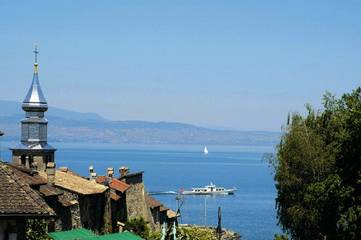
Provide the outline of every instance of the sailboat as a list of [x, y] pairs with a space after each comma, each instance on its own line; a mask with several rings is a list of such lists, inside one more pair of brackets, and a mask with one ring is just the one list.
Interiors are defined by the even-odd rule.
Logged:
[[208, 150], [206, 145], [204, 148], [204, 155], [207, 155], [208, 154]]

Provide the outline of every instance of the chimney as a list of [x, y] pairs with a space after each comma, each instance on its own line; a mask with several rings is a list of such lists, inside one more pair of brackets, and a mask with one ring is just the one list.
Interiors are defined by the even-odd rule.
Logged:
[[66, 173], [67, 171], [68, 173], [68, 167], [64, 166], [65, 167], [60, 167], [59, 170]]
[[97, 176], [96, 172], [92, 172], [94, 173], [91, 173], [90, 178], [90, 180], [95, 181]]
[[108, 168], [107, 169], [107, 176], [112, 178], [114, 173], [114, 168], [110, 167]]
[[120, 177], [123, 177], [128, 174], [129, 169], [127, 167], [123, 166], [119, 168], [119, 171]]
[[55, 166], [56, 166], [54, 162], [48, 162], [46, 166], [46, 168], [47, 180], [48, 184], [54, 184], [55, 182]]
[[89, 180], [92, 180], [96, 178], [96, 172], [95, 174], [93, 165], [90, 165], [89, 168]]

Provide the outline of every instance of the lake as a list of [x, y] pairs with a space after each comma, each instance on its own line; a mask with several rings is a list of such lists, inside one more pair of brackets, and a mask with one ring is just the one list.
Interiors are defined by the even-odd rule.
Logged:
[[[107, 167], [114, 167], [117, 174], [119, 166], [128, 166], [131, 172], [144, 171], [144, 180], [147, 191], [176, 191], [193, 187], [202, 187], [212, 182], [218, 186], [228, 188], [237, 187], [236, 195], [222, 196], [185, 196], [183, 205], [181, 209], [180, 223], [205, 224], [216, 226], [217, 222], [217, 210], [220, 205], [222, 209], [222, 226], [240, 233], [243, 239], [252, 239], [256, 240], [273, 239], [273, 234], [281, 232], [277, 224], [275, 205], [276, 192], [273, 179], [272, 170], [263, 159], [264, 153], [274, 152], [274, 147], [270, 146], [208, 146], [209, 154], [205, 156], [203, 152], [204, 146], [144, 145], [83, 144], [57, 143], [53, 146], [58, 148], [56, 155], [57, 167], [66, 166], [84, 176], [88, 176], [88, 165], [93, 165], [98, 175], [105, 175]], [[157, 195], [156, 198], [167, 206], [175, 210], [177, 209], [177, 203], [174, 195]], [[2, 157], [9, 161], [11, 152], [3, 149], [9, 146], [13, 146], [17, 143], [2, 143]]]

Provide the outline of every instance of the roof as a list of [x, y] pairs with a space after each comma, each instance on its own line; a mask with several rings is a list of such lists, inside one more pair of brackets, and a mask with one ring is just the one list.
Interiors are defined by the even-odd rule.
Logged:
[[37, 171], [27, 168], [23, 166], [17, 166], [12, 164], [8, 164], [8, 165], [17, 176], [18, 177], [25, 181], [25, 182], [31, 186], [42, 185], [48, 184], [47, 183], [47, 179], [39, 175]]
[[110, 186], [113, 190], [114, 189], [123, 193], [128, 189], [130, 188], [130, 185], [124, 182], [117, 179], [112, 179], [111, 184], [110, 182]]
[[147, 194], [145, 194], [145, 198], [146, 202], [150, 208], [154, 208], [162, 206], [162, 202], [161, 204], [159, 201]]
[[21, 143], [16, 146], [17, 147], [9, 148], [12, 150], [34, 150], [34, 151], [38, 150], [45, 151], [43, 150], [50, 151], [55, 151], [56, 149], [52, 146], [44, 142], [33, 142], [29, 143], [25, 142], [21, 142]]
[[161, 213], [162, 211], [166, 211], [170, 209], [166, 207], [167, 206], [161, 205], [160, 208]]
[[130, 232], [126, 232], [116, 233], [98, 236], [89, 230], [81, 228], [80, 229], [68, 230], [70, 231], [54, 232], [48, 233], [48, 234], [52, 239], [57, 240], [142, 240], [142, 238]]
[[[68, 170], [66, 171], [56, 170], [55, 176], [55, 180], [54, 185], [61, 188], [80, 194], [85, 195], [98, 194], [102, 193], [108, 189], [108, 187], [104, 186], [93, 181], [88, 180]], [[46, 175], [45, 171], [42, 173], [45, 177]]]
[[53, 239], [56, 240], [72, 240], [79, 239], [79, 240], [83, 239], [87, 239], [92, 237], [96, 237], [98, 235], [96, 235], [91, 231], [86, 229], [80, 228], [79, 229], [75, 229], [67, 231], [55, 232], [51, 232], [47, 234]]
[[177, 213], [172, 210], [168, 209], [167, 212], [167, 217], [170, 218], [176, 218], [177, 217]]
[[166, 212], [167, 217], [170, 218], [175, 218], [177, 217], [177, 213], [170, 209], [154, 198], [147, 194], [145, 194], [145, 199], [148, 206], [153, 209], [154, 208], [159, 207], [159, 211], [162, 212]]
[[110, 195], [111, 199], [117, 201], [121, 198], [120, 196], [115, 193], [111, 192]]
[[120, 233], [116, 233], [99, 236], [95, 237], [96, 238], [91, 238], [91, 240], [99, 240], [97, 239], [106, 240], [142, 240], [144, 239], [138, 236], [133, 233], [129, 232], [122, 232]]
[[40, 108], [45, 110], [48, 108], [46, 100], [40, 86], [37, 69], [37, 63], [35, 63], [34, 66], [35, 67], [32, 82], [27, 94], [23, 102], [22, 106], [24, 110], [31, 108]]
[[115, 178], [111, 178], [106, 176], [99, 176], [96, 178], [96, 182], [100, 184], [107, 185], [109, 185], [110, 188], [123, 193], [130, 188], [130, 185], [126, 183]]
[[23, 180], [16, 175], [9, 166], [2, 162], [0, 162], [0, 216], [35, 216], [42, 217], [55, 216], [54, 212], [38, 194]]
[[58, 201], [63, 207], [67, 207], [72, 206], [78, 204], [80, 203], [76, 200], [68, 200], [67, 197], [63, 196], [65, 195], [61, 195], [58, 197]]
[[49, 184], [45, 184], [47, 185], [41, 185], [39, 189], [39, 191], [42, 195], [46, 197], [62, 195], [63, 193], [64, 192], [56, 188]]
[[127, 174], [126, 175], [119, 178], [121, 180], [122, 179], [129, 178], [140, 175], [143, 175], [144, 171], [140, 171], [140, 172], [131, 173]]

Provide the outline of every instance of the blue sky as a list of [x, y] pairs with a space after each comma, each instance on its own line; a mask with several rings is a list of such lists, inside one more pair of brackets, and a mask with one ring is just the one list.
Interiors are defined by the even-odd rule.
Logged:
[[22, 101], [31, 81], [33, 60], [32, 49], [34, 41], [39, 44], [40, 82], [50, 105], [82, 112], [96, 112], [110, 119], [123, 120], [136, 119], [140, 120], [185, 122], [205, 126], [246, 130], [266, 130], [279, 131], [289, 111], [304, 112], [305, 102], [320, 108], [322, 94], [327, 90], [339, 95], [350, 91], [361, 84], [361, 1], [152, 1], [0, 1], [0, 64], [1, 92], [0, 99]]

